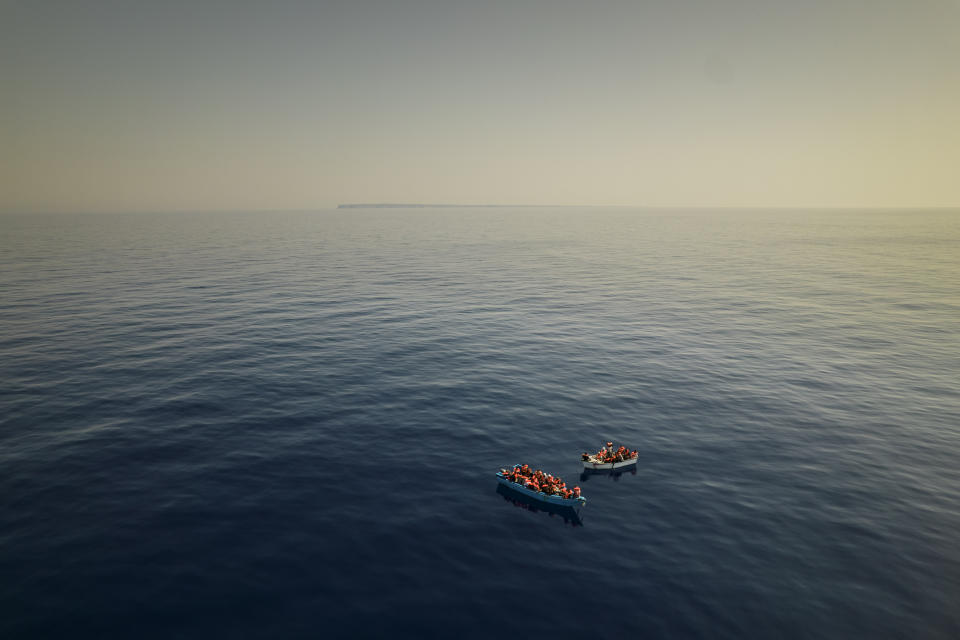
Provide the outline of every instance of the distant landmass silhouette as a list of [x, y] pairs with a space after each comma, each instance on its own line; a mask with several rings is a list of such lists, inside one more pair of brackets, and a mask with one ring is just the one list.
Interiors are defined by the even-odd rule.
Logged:
[[521, 207], [530, 207], [551, 206], [549, 205], [520, 205], [498, 204], [447, 204], [425, 203], [347, 203], [343, 204], [339, 204], [337, 208], [341, 209], [358, 208], [466, 208], [470, 207], [474, 208]]

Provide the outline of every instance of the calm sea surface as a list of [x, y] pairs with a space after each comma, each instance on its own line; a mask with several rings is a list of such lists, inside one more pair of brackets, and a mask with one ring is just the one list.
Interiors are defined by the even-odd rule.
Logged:
[[[0, 637], [260, 637], [959, 638], [960, 634], [960, 211], [683, 211], [508, 209], [337, 210], [274, 214], [7, 215], [0, 221]], [[496, 469], [524, 461], [579, 484], [589, 502], [580, 517], [525, 508], [497, 491]], [[637, 473], [579, 478], [579, 454], [610, 438], [641, 449]]]

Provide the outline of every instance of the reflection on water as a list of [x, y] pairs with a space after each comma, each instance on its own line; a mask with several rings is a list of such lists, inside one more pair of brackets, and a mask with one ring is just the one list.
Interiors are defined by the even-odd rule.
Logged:
[[637, 476], [637, 466], [635, 465], [625, 470], [595, 469], [584, 469], [580, 475], [580, 482], [586, 482], [592, 477], [601, 476], [605, 476], [616, 482], [618, 482], [623, 475], [627, 475]]
[[584, 526], [579, 510], [569, 507], [541, 502], [518, 492], [498, 483], [496, 492], [502, 496], [504, 500], [516, 506], [532, 512], [546, 512], [550, 517], [559, 516], [564, 523], [573, 526]]

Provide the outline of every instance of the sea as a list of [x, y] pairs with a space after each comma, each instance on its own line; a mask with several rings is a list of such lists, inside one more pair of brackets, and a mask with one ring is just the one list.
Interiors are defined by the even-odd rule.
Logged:
[[[654, 209], [650, 208], [463, 208], [335, 209], [289, 212], [7, 214], [0, 217], [0, 638], [43, 638], [960, 638], [960, 210]], [[498, 469], [524, 462], [580, 487], [588, 503], [578, 512], [542, 508], [497, 485]], [[617, 475], [583, 474], [580, 455], [609, 441], [639, 449], [637, 468]]]

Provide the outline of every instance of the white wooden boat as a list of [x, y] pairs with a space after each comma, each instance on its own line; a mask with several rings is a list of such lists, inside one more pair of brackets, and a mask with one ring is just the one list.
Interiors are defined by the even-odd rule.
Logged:
[[577, 508], [582, 506], [586, 503], [586, 499], [582, 496], [567, 499], [557, 495], [549, 495], [539, 491], [535, 491], [509, 479], [501, 472], [497, 472], [497, 478], [499, 483], [521, 494], [539, 501], [554, 505]]
[[600, 470], [610, 470], [619, 469], [631, 466], [636, 465], [638, 461], [638, 456], [636, 457], [628, 458], [622, 461], [606, 462], [601, 461], [596, 455], [590, 455], [587, 460], [583, 460], [583, 466], [585, 469]]

